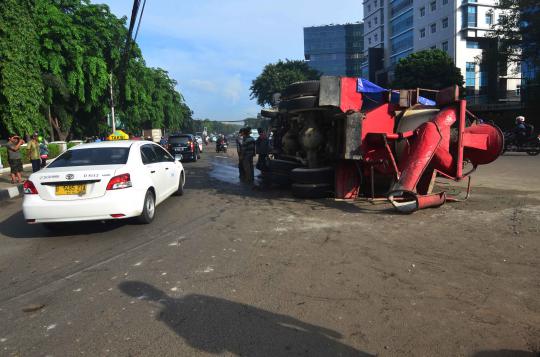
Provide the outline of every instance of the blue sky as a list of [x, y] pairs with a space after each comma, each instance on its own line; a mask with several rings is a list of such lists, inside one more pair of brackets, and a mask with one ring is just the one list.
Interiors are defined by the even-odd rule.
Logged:
[[[281, 59], [303, 59], [303, 27], [317, 25], [359, 22], [362, 18], [362, 0], [303, 0], [274, 0], [270, 1], [248, 0], [147, 0], [137, 41], [149, 66], [164, 68], [178, 83], [178, 88], [193, 111], [195, 118], [207, 118], [215, 120], [236, 120], [256, 115], [260, 108], [255, 101], [249, 99], [249, 88], [253, 79], [260, 74], [265, 65]], [[109, 5], [113, 13], [120, 17], [131, 13], [132, 0], [95, 0]]]

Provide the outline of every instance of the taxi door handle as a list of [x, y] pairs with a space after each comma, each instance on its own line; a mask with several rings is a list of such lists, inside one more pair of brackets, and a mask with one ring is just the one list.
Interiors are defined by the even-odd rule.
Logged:
[[167, 168], [166, 166], [165, 170], [169, 170], [168, 166]]
[[153, 174], [157, 171], [154, 170], [152, 170], [151, 173]]

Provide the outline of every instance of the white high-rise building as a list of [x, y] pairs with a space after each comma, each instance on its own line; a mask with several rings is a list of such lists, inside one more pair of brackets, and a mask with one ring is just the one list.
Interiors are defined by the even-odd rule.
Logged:
[[486, 36], [492, 24], [498, 20], [499, 13], [495, 6], [495, 0], [368, 0], [363, 2], [364, 14], [364, 54], [367, 58], [363, 65], [362, 76], [384, 85], [391, 82], [394, 68], [399, 59], [418, 51], [437, 48], [446, 51], [460, 69], [465, 80], [468, 94], [487, 98], [487, 94], [491, 92], [490, 97], [507, 98], [507, 93], [518, 92], [520, 80], [510, 69], [505, 77], [497, 73], [497, 66], [481, 60], [483, 52], [492, 46], [496, 46], [496, 42]]

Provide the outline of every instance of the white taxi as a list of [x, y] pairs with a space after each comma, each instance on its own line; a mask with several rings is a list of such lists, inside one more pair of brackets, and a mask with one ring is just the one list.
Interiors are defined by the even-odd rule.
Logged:
[[182, 195], [185, 182], [185, 173], [181, 162], [176, 160], [162, 147], [154, 143], [146, 141], [112, 141], [78, 145], [60, 155], [45, 168], [31, 175], [24, 185], [23, 213], [27, 223], [48, 223], [82, 221], [123, 219], [136, 216], [143, 223], [151, 223], [155, 216], [155, 207], [173, 194]]

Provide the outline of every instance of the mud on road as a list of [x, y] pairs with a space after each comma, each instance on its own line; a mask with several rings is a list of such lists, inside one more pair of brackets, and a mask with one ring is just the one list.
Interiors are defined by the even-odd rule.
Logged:
[[[149, 227], [121, 223], [81, 227], [75, 235], [51, 236], [36, 226], [25, 226], [16, 200], [0, 213], [0, 284], [5, 287], [0, 293], [0, 355], [89, 355], [152, 356], [231, 355], [254, 356], [537, 356], [540, 346], [540, 158], [505, 156], [493, 164], [481, 167], [474, 178], [472, 195], [468, 201], [420, 211], [412, 215], [395, 214], [390, 204], [296, 199], [283, 189], [260, 190], [238, 184], [234, 149], [225, 154], [205, 153], [198, 163], [186, 163], [187, 181], [185, 196], [168, 200], [158, 207], [156, 221]], [[30, 313], [21, 310], [43, 304], [43, 308]]]
[[[396, 214], [387, 203], [343, 202], [331, 200], [295, 200], [287, 191], [249, 192], [237, 195], [217, 192], [219, 199], [242, 210], [246, 230], [239, 236], [261, 249], [258, 265], [262, 268], [262, 281], [254, 282], [258, 289], [264, 289], [280, 300], [279, 306], [297, 316], [307, 316], [342, 333], [346, 341], [368, 353], [401, 356], [500, 356], [535, 356], [540, 350], [540, 159], [531, 157], [516, 155], [502, 157], [492, 165], [480, 168], [474, 176], [472, 195], [467, 202], [445, 204], [442, 208], [422, 210], [412, 215]], [[222, 216], [224, 233], [243, 225], [237, 222], [236, 209]], [[446, 188], [454, 193], [464, 192], [464, 185], [453, 185]]]

